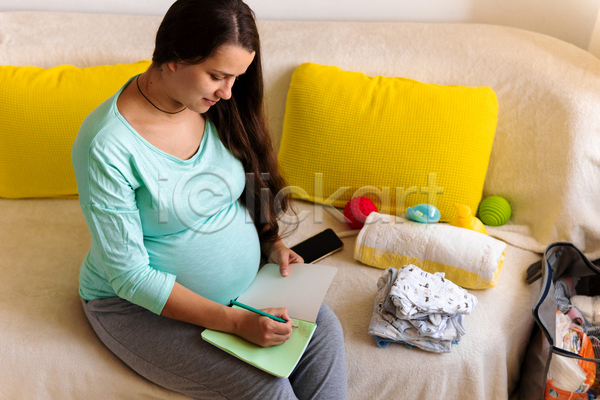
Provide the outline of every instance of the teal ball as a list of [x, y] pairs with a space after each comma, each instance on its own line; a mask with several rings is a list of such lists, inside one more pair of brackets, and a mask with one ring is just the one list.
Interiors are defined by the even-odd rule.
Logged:
[[507, 200], [499, 196], [490, 196], [483, 200], [480, 204], [478, 212], [479, 219], [483, 222], [484, 225], [493, 226], [500, 226], [505, 224], [511, 218], [511, 207]]

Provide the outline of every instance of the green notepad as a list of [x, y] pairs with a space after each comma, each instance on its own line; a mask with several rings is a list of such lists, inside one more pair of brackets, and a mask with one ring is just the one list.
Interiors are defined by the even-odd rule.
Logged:
[[203, 339], [239, 358], [265, 371], [282, 378], [287, 378], [291, 373], [300, 359], [306, 348], [316, 328], [316, 323], [309, 322], [291, 318], [298, 328], [294, 328], [290, 339], [283, 344], [264, 348], [249, 342], [235, 335], [218, 331], [210, 330], [203, 331], [202, 335]]
[[334, 277], [337, 272], [337, 268], [323, 265], [299, 264], [291, 264], [288, 277], [281, 277], [278, 264], [267, 264], [260, 270], [252, 284], [237, 300], [243, 303], [260, 309], [271, 307], [286, 307], [293, 322], [299, 327], [293, 329], [290, 339], [281, 345], [264, 348], [249, 342], [235, 335], [208, 329], [204, 330], [202, 334], [203, 339], [248, 363], [258, 368], [281, 378], [288, 378], [302, 356], [316, 329], [316, 319], [321, 304]]

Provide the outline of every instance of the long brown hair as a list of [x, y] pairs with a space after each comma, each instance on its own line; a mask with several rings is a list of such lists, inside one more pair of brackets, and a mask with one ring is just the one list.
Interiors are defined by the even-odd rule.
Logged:
[[275, 211], [274, 198], [286, 185], [278, 170], [277, 158], [272, 146], [264, 111], [263, 99], [264, 93], [259, 35], [253, 12], [242, 0], [177, 0], [168, 10], [157, 32], [155, 48], [152, 59], [154, 67], [172, 61], [194, 64], [200, 63], [212, 56], [219, 47], [226, 44], [236, 45], [256, 54], [254, 59], [244, 75], [239, 76], [233, 87], [231, 99], [217, 102], [205, 115], [216, 126], [221, 141], [243, 164], [246, 174], [246, 186], [239, 200], [249, 211], [260, 237], [261, 241], [275, 241], [280, 233], [276, 217], [289, 209], [289, 198], [285, 195]]

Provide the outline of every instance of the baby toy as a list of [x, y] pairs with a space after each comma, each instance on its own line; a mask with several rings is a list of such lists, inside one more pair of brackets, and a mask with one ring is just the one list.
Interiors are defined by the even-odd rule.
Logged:
[[477, 218], [472, 215], [470, 207], [465, 205], [455, 204], [458, 214], [450, 223], [453, 226], [464, 228], [476, 231], [487, 235], [487, 231], [483, 223]]
[[492, 226], [500, 226], [505, 224], [511, 217], [511, 207], [507, 200], [499, 196], [489, 196], [480, 203], [478, 215], [480, 219], [485, 225]]
[[420, 204], [413, 207], [408, 207], [404, 217], [409, 220], [421, 223], [435, 223], [439, 221], [441, 217], [440, 211], [435, 207], [431, 205], [427, 204]]
[[371, 212], [378, 211], [373, 201], [366, 197], [362, 196], [352, 198], [345, 206], [344, 210], [344, 214], [346, 221], [352, 229], [361, 229], [364, 225], [366, 218]]

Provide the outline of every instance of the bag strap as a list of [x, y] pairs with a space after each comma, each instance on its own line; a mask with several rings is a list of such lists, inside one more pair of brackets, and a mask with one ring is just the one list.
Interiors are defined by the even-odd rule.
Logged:
[[596, 358], [586, 358], [579, 355], [560, 348], [559, 348], [555, 346], [554, 345], [552, 349], [553, 353], [558, 354], [562, 356], [574, 359], [588, 361], [596, 363], [600, 363], [600, 359]]
[[527, 284], [531, 285], [533, 283], [542, 277], [542, 263], [543, 259], [542, 259], [530, 265], [527, 270], [526, 279]]

